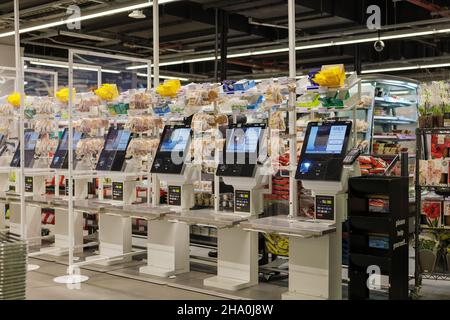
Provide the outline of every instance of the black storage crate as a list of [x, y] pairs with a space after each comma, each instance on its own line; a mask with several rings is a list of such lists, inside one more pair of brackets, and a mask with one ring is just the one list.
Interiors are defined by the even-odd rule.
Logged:
[[[389, 276], [389, 299], [408, 299], [408, 225], [409, 211], [408, 178], [400, 177], [364, 176], [349, 179], [349, 190], [348, 207], [350, 243], [349, 254], [349, 299], [370, 299], [370, 292], [367, 282], [369, 278], [369, 271], [374, 265], [380, 269], [381, 275]], [[382, 203], [381, 208], [370, 204], [370, 203]]]

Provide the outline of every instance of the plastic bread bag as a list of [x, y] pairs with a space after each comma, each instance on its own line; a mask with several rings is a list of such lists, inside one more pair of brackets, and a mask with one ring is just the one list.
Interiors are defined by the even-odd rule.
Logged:
[[139, 110], [146, 109], [150, 108], [152, 103], [151, 94], [147, 92], [141, 92], [137, 91], [139, 92], [132, 93], [130, 97], [129, 102], [130, 109], [135, 109]]
[[283, 100], [283, 97], [281, 93], [281, 89], [279, 85], [278, 84], [274, 84], [270, 86], [269, 86], [266, 91], [265, 96], [266, 103], [272, 104], [273, 105], [277, 105], [282, 104]]
[[[170, 111], [171, 113], [180, 114], [184, 112], [185, 108], [184, 104], [180, 101], [178, 100], [173, 103], [169, 104]], [[189, 114], [188, 112], [185, 113]], [[191, 112], [194, 113], [196, 112]]]
[[1, 104], [0, 107], [0, 115], [3, 116], [10, 116], [14, 115], [14, 106], [8, 103], [6, 104]]
[[[67, 104], [69, 101], [69, 88], [65, 87], [56, 92], [56, 98], [61, 102]], [[73, 88], [72, 95], [73, 101], [75, 101], [76, 95], [76, 90], [77, 89]]]
[[54, 99], [46, 98], [42, 98], [44, 99], [39, 99], [33, 103], [35, 113], [38, 115], [53, 115], [55, 114], [57, 110], [55, 101], [52, 100]]
[[153, 116], [144, 116], [140, 117], [129, 117], [129, 119], [126, 125], [127, 130], [128, 130], [133, 133], [143, 133], [153, 129], [160, 129], [163, 127], [163, 123], [161, 118]]
[[273, 129], [271, 130], [276, 130], [285, 131], [286, 129], [285, 119], [284, 115], [282, 111], [278, 111], [271, 113], [269, 120], [269, 128]]
[[172, 98], [176, 97], [176, 96], [178, 92], [181, 88], [181, 82], [178, 80], [166, 80], [165, 82], [157, 87], [156, 92], [160, 95], [164, 97], [172, 97]]
[[82, 112], [91, 112], [93, 108], [94, 109], [98, 107], [102, 104], [101, 101], [100, 97], [96, 96], [94, 93], [90, 92], [88, 93], [83, 93], [79, 95], [79, 98], [77, 102], [77, 111]]
[[228, 105], [227, 109], [231, 109], [233, 111], [243, 111], [247, 110], [248, 102], [249, 101], [238, 98], [231, 98], [226, 104]]
[[309, 92], [305, 94], [298, 97], [297, 100], [297, 107], [304, 108], [312, 108], [316, 107], [320, 105], [320, 99], [319, 101], [320, 96], [319, 94], [311, 92]]
[[108, 128], [109, 124], [109, 121], [105, 119], [95, 118], [86, 118], [88, 119], [83, 119], [76, 122], [75, 125], [75, 129], [79, 132], [87, 134], [91, 134], [94, 130], [104, 129]]
[[247, 109], [252, 110], [258, 109], [261, 105], [264, 100], [264, 96], [258, 94], [255, 94], [251, 95], [246, 95], [242, 98], [248, 101]]
[[197, 106], [201, 106], [203, 104], [202, 99], [202, 91], [200, 90], [190, 90], [186, 93], [187, 103], [186, 101], [186, 106], [191, 107]]
[[200, 113], [193, 115], [191, 126], [195, 133], [196, 132], [200, 132], [208, 130], [212, 128], [216, 124], [215, 117], [212, 115]]
[[11, 127], [12, 121], [8, 119], [2, 118], [0, 116], [0, 134], [5, 135], [3, 136], [7, 136], [9, 135], [9, 131]]
[[58, 145], [58, 140], [56, 139], [50, 139], [47, 134], [44, 137], [40, 139], [36, 142], [35, 155], [39, 157], [43, 156], [47, 157], [51, 154], [52, 154], [57, 151], [56, 150]]
[[55, 132], [58, 130], [58, 125], [55, 120], [47, 119], [38, 119], [34, 121], [34, 131], [40, 134], [47, 134]]
[[159, 145], [159, 139], [139, 138], [135, 138], [131, 140], [127, 150], [127, 157], [137, 157], [137, 158], [141, 157], [154, 156]]
[[96, 95], [102, 99], [102, 100], [111, 102], [119, 97], [119, 94], [118, 89], [116, 84], [111, 84], [105, 83], [107, 84], [104, 84], [99, 88], [94, 91]]
[[20, 107], [21, 102], [21, 98], [19, 93], [17, 92], [12, 92], [7, 98], [7, 102], [13, 106], [13, 107], [18, 108]]
[[344, 65], [340, 64], [341, 65], [328, 65], [322, 66], [322, 69], [314, 76], [313, 81], [321, 86], [326, 87], [340, 87], [344, 85], [346, 77]]
[[80, 159], [81, 159], [85, 157], [90, 157], [92, 158], [99, 154], [102, 149], [103, 149], [104, 143], [104, 139], [100, 138], [90, 138], [86, 139], [83, 139], [78, 141], [76, 148], [76, 156]]

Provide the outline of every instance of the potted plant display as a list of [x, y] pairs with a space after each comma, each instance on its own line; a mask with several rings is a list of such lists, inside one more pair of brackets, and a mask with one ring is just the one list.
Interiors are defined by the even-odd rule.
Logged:
[[450, 104], [445, 104], [443, 108], [444, 112], [444, 127], [450, 127]]
[[427, 105], [421, 105], [423, 106], [419, 106], [418, 110], [419, 114], [419, 119], [418, 124], [419, 122], [419, 128], [427, 128], [431, 127], [432, 121], [432, 117], [430, 117], [428, 110]]
[[446, 256], [447, 268], [447, 272], [449, 272], [450, 274], [450, 246], [448, 247], [447, 248]]
[[439, 105], [435, 105], [432, 109], [432, 127], [435, 128], [440, 128], [444, 127], [444, 115], [443, 108]]
[[422, 272], [433, 273], [435, 268], [437, 259], [437, 247], [438, 243], [434, 240], [421, 238], [419, 241], [419, 264]]

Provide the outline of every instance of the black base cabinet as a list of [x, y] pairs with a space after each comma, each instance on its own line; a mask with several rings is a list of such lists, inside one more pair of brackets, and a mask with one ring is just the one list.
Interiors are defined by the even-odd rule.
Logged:
[[349, 227], [349, 299], [359, 300], [364, 299], [370, 299], [370, 289], [378, 288], [381, 283], [381, 275], [389, 276], [389, 299], [408, 299], [409, 294], [408, 289], [408, 242], [409, 238], [408, 233], [409, 204], [408, 189], [408, 178], [400, 177], [364, 176], [349, 179], [348, 211]]

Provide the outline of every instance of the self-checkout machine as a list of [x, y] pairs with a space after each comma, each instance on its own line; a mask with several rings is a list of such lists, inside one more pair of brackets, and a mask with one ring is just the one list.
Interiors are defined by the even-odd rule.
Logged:
[[[204, 280], [204, 286], [235, 291], [258, 284], [258, 234], [244, 230], [237, 225], [241, 222], [253, 218], [257, 218], [263, 211], [263, 195], [265, 188], [269, 182], [270, 170], [264, 165], [268, 162], [259, 162], [259, 155], [264, 153], [264, 144], [265, 124], [255, 123], [253, 124], [239, 124], [231, 125], [228, 131], [223, 153], [223, 159], [218, 166], [216, 175], [222, 178], [224, 183], [234, 188], [234, 212], [228, 213], [224, 212], [216, 213], [215, 217], [217, 230], [218, 249], [217, 275]], [[228, 221], [228, 224], [219, 225], [219, 222]]]
[[[66, 127], [63, 132], [52, 160], [50, 164], [50, 168], [55, 171], [55, 190], [53, 199], [46, 197], [53, 206], [55, 214], [54, 229], [54, 238], [55, 236], [54, 246], [42, 249], [40, 251], [49, 255], [58, 256], [67, 255], [69, 246], [68, 213], [67, 207], [68, 187], [68, 181], [64, 178], [65, 183], [64, 192], [60, 192], [60, 182], [61, 178], [66, 176], [68, 167], [69, 157], [69, 151], [68, 147], [69, 141], [69, 131]], [[83, 211], [75, 209], [73, 214], [74, 232], [74, 253], [81, 253], [83, 250]], [[76, 179], [73, 183], [73, 192], [75, 203], [79, 204], [87, 200], [88, 194], [89, 179]], [[83, 134], [73, 129], [73, 148], [74, 154], [78, 142], [83, 138]], [[88, 169], [86, 164], [73, 158], [73, 169], [78, 170]]]
[[11, 163], [14, 153], [12, 146], [8, 144], [5, 135], [0, 134], [0, 214], [0, 231], [6, 228], [8, 224], [6, 220], [6, 207], [7, 209], [6, 192], [10, 191], [11, 185], [10, 179], [11, 171], [10, 163]]
[[[126, 153], [129, 144], [132, 138], [131, 132], [123, 128], [123, 126], [117, 125], [109, 128], [103, 150], [101, 152], [96, 167], [97, 174], [99, 181], [98, 203], [104, 206], [99, 215], [99, 255], [86, 258], [88, 261], [99, 260], [94, 263], [102, 265], [110, 265], [130, 261], [132, 257], [130, 254], [132, 250], [132, 217], [126, 212], [121, 213], [123, 206], [132, 205], [136, 200], [136, 187], [138, 183], [139, 174], [134, 166], [130, 163], [125, 161]], [[110, 199], [105, 198], [104, 186], [103, 183], [105, 177], [111, 180], [111, 186], [112, 190]]]
[[[25, 189], [21, 191], [20, 174], [20, 147], [19, 143], [10, 164], [11, 168], [14, 168], [15, 178], [15, 183], [10, 186], [10, 190], [6, 193], [6, 197], [9, 204], [10, 214], [9, 225], [11, 234], [21, 235], [21, 205], [17, 195], [20, 195], [22, 191], [27, 199], [31, 198], [35, 195], [41, 196], [45, 194], [45, 175], [39, 173], [40, 170], [36, 170], [33, 175], [27, 174], [23, 178], [25, 181]], [[25, 207], [26, 209], [26, 237], [32, 246], [40, 246], [41, 242], [41, 206], [31, 203], [27, 203]], [[32, 130], [26, 130], [24, 133], [24, 142], [25, 155], [24, 166], [27, 171], [32, 172], [35, 164], [35, 148], [40, 135]]]
[[249, 222], [243, 227], [261, 232], [273, 232], [289, 237], [289, 291], [282, 295], [282, 299], [342, 299], [342, 222], [346, 219], [347, 209], [347, 184], [350, 177], [360, 174], [359, 165], [356, 160], [360, 153], [358, 149], [352, 149], [348, 152], [349, 141], [352, 125], [351, 121], [321, 122], [309, 122], [307, 129], [296, 174], [296, 178], [301, 181], [304, 188], [311, 190], [315, 200], [315, 219], [309, 219], [285, 216], [268, 217]]
[[[182, 215], [194, 206], [194, 182], [200, 180], [200, 167], [190, 161], [191, 156], [190, 147], [192, 140], [192, 129], [189, 123], [180, 125], [166, 125], [161, 136], [161, 140], [154, 159], [151, 170], [157, 181], [167, 184], [167, 201], [168, 207], [175, 211], [177, 216]], [[187, 223], [177, 223], [176, 219], [167, 219], [165, 213], [163, 218], [148, 220], [147, 266], [140, 267], [140, 273], [162, 277], [166, 277], [182, 273], [189, 272], [189, 243], [190, 229]]]

